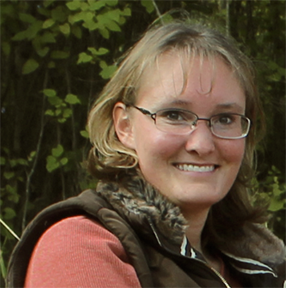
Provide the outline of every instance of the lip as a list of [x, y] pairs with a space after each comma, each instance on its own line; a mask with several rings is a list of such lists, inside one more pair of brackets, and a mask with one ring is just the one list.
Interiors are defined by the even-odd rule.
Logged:
[[190, 172], [205, 173], [209, 173], [214, 171], [220, 166], [213, 164], [204, 164], [186, 163], [174, 163], [174, 166], [179, 170], [185, 172]]

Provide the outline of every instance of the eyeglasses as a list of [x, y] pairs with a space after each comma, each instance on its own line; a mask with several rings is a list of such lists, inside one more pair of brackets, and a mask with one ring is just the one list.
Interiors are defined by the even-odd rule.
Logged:
[[190, 111], [181, 109], [173, 108], [163, 109], [153, 113], [143, 108], [138, 107], [134, 105], [127, 105], [135, 108], [145, 115], [149, 116], [153, 119], [156, 126], [159, 130], [167, 133], [179, 135], [184, 135], [190, 133], [195, 130], [198, 121], [201, 120], [207, 121], [210, 128], [212, 134], [220, 138], [227, 139], [239, 139], [243, 138], [247, 136], [249, 132], [251, 124], [251, 120], [243, 115], [235, 113], [223, 113], [215, 115], [209, 118], [200, 118], [194, 113]]

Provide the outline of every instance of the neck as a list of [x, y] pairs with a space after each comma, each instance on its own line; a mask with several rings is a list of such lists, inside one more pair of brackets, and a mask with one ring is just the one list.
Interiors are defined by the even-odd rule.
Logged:
[[206, 210], [201, 210], [195, 213], [192, 210], [192, 213], [186, 213], [182, 212], [188, 223], [188, 228], [186, 231], [186, 236], [191, 246], [201, 253], [210, 266], [211, 266], [216, 270], [220, 272], [221, 270], [221, 265], [220, 261], [209, 254], [208, 251], [205, 251], [202, 246], [202, 238], [201, 240], [202, 233], [209, 211], [209, 209], [204, 209]]
[[194, 212], [194, 211], [186, 213], [183, 212], [183, 214], [188, 223], [188, 228], [186, 231], [186, 236], [192, 247], [202, 253], [201, 238], [202, 232], [208, 215], [209, 209], [205, 209], [205, 210]]

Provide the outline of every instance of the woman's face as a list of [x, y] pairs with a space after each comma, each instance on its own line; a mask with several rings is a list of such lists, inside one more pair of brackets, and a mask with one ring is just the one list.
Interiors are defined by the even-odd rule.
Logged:
[[[213, 135], [206, 121], [198, 121], [196, 129], [188, 135], [174, 135], [158, 130], [153, 120], [150, 116], [143, 114], [132, 106], [128, 111], [130, 119], [129, 137], [123, 141], [125, 145], [134, 149], [138, 156], [140, 168], [145, 178], [149, 182], [173, 202], [180, 206], [182, 210], [191, 208], [196, 209], [208, 208], [223, 198], [229, 191], [238, 173], [243, 158], [245, 146], [245, 139], [232, 140], [219, 138]], [[199, 59], [195, 59], [187, 77], [187, 84], [182, 92], [183, 78], [182, 66], [179, 57], [170, 54], [161, 56], [157, 67], [147, 70], [143, 76], [135, 105], [141, 107], [154, 113], [160, 109], [169, 108], [182, 108], [193, 112], [202, 118], [209, 118], [214, 115], [225, 112], [244, 114], [245, 108], [245, 95], [237, 80], [226, 65], [219, 59], [215, 59], [215, 66], [206, 59], [201, 66]]]

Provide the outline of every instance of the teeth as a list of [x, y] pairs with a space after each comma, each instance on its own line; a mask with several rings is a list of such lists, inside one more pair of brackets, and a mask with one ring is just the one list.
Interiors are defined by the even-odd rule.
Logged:
[[200, 172], [210, 172], [214, 170], [216, 168], [213, 165], [209, 166], [202, 166], [190, 165], [184, 164], [182, 165], [177, 165], [177, 167], [181, 170], [185, 171]]

